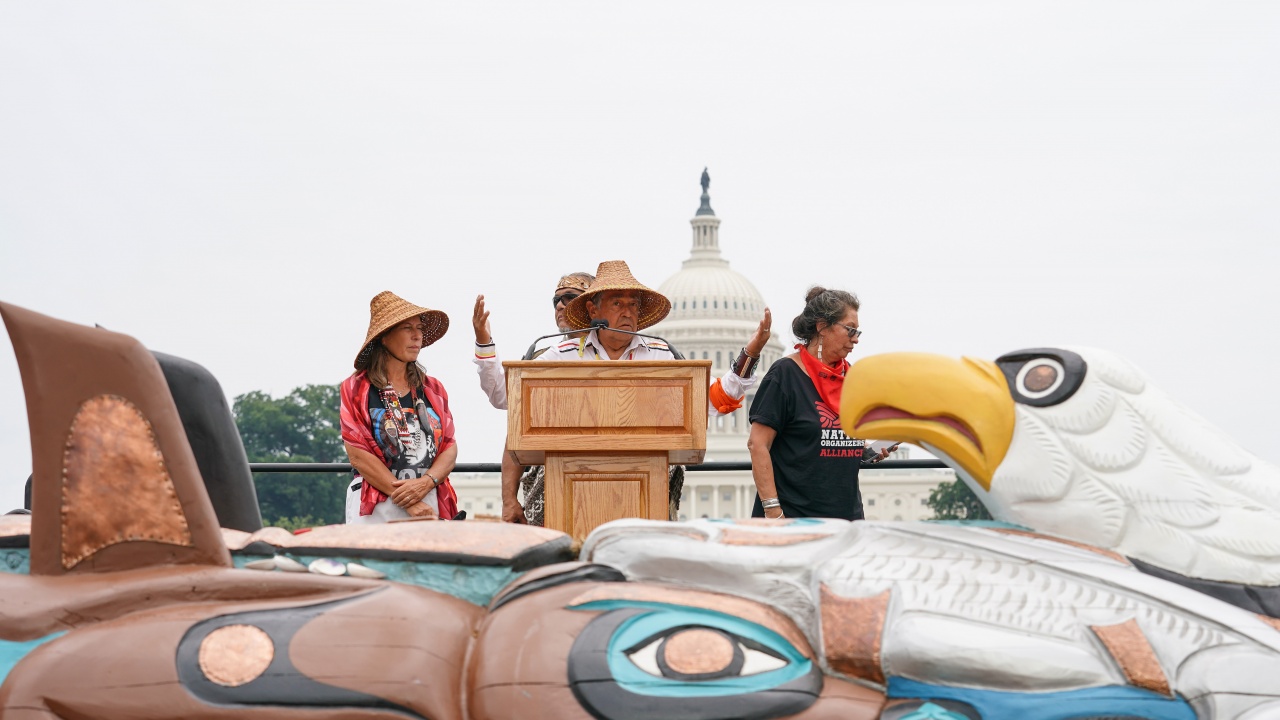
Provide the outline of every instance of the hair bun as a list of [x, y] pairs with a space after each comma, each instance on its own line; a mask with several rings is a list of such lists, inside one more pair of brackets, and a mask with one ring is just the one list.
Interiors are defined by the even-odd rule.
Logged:
[[808, 303], [813, 301], [816, 297], [828, 291], [824, 287], [815, 285], [809, 289], [805, 297], [805, 302]]

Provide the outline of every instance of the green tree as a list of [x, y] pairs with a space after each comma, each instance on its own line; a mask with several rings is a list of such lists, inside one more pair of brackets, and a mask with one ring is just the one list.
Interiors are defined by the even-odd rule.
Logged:
[[926, 504], [934, 511], [934, 520], [992, 520], [991, 516], [987, 509], [964, 481], [957, 478], [955, 481], [941, 483], [931, 492]]
[[[233, 414], [250, 462], [347, 462], [340, 434], [339, 411], [339, 388], [335, 385], [307, 385], [277, 399], [257, 390], [234, 398]], [[263, 519], [268, 524], [292, 529], [315, 525], [341, 523], [344, 518], [345, 493], [349, 483], [350, 474], [316, 473], [254, 473], [254, 479]]]

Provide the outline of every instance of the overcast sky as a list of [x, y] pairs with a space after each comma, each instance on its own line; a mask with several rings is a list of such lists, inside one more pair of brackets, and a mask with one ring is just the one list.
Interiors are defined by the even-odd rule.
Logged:
[[[74, 322], [103, 325], [209, 367], [230, 397], [256, 389], [279, 396], [302, 384], [338, 382], [347, 375], [367, 327], [369, 298], [385, 288], [451, 315], [451, 331], [422, 358], [451, 392], [463, 462], [497, 461], [505, 416], [487, 406], [471, 366], [470, 308], [477, 292], [489, 297], [500, 354], [511, 359], [552, 324], [548, 297], [559, 274], [625, 258], [641, 280], [656, 288], [687, 257], [701, 169], [708, 165], [724, 254], [761, 290], [785, 332], [811, 282], [854, 290], [863, 298], [861, 354], [913, 350], [991, 358], [1021, 347], [1069, 344], [1106, 347], [1136, 362], [1163, 388], [1265, 459], [1280, 461], [1276, 321], [1280, 288], [1280, 5], [1268, 2], [1139, 2], [541, 3], [219, 2], [0, 3], [0, 299]], [[17, 507], [30, 463], [23, 392], [7, 335], [0, 343], [0, 508]]]

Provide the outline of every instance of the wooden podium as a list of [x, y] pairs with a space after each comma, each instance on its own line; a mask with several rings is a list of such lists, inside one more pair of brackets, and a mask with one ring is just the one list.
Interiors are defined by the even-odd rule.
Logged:
[[581, 539], [603, 522], [630, 517], [668, 520], [668, 464], [700, 464], [706, 450], [707, 400], [711, 363], [707, 360], [586, 362], [506, 361], [508, 416], [507, 445], [522, 465], [545, 464], [545, 526]]

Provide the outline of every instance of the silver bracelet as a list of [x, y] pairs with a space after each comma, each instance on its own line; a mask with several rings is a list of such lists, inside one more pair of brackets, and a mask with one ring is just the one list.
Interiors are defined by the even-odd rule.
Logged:
[[761, 503], [763, 509], [771, 509], [780, 507], [780, 503], [779, 499], [775, 497], [776, 498], [762, 499]]

